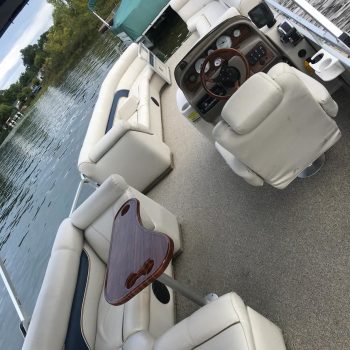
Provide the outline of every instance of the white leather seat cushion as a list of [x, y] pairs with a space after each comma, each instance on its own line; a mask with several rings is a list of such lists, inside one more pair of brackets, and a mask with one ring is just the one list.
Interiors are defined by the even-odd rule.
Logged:
[[139, 103], [139, 98], [131, 94], [117, 110], [117, 119], [126, 120], [128, 120], [133, 114], [137, 112], [137, 108]]
[[138, 332], [130, 336], [123, 345], [123, 350], [153, 350], [154, 341], [153, 337], [147, 332], [143, 331], [142, 332]]
[[254, 129], [272, 113], [281, 102], [283, 98], [283, 93], [281, 87], [267, 75], [263, 73], [258, 73], [250, 77], [226, 103], [223, 109], [222, 114], [223, 119], [230, 125], [235, 132], [242, 135], [250, 132]]
[[107, 303], [104, 296], [104, 286], [106, 265], [87, 244], [84, 248], [88, 255], [89, 259], [89, 273], [87, 287], [85, 291], [84, 302], [82, 310], [82, 330], [85, 338], [92, 349], [101, 350], [113, 350], [122, 346], [123, 342], [131, 335], [140, 331], [148, 330], [150, 319], [150, 287], [145, 289], [124, 305], [114, 306]]
[[227, 9], [228, 8], [218, 1], [214, 0], [214, 1], [209, 2], [206, 6], [199, 10], [196, 15], [195, 15], [186, 21], [189, 30], [192, 32], [196, 31], [196, 24], [199, 19], [203, 15], [210, 24], [211, 25], [215, 23], [219, 17], [221, 17], [226, 11]]
[[[254, 349], [254, 343], [250, 326], [246, 307], [239, 296], [234, 293], [229, 293], [206, 305], [173, 327], [162, 336], [156, 340], [154, 350], [188, 350], [202, 346], [198, 349], [223, 349], [227, 350], [246, 349]], [[223, 335], [221, 332], [229, 328], [231, 330]]]
[[229, 8], [219, 17], [212, 23], [209, 22], [207, 18], [204, 14], [201, 15], [196, 22], [196, 29], [200, 37], [202, 37], [206, 35], [212, 28], [217, 26], [218, 25], [222, 22], [230, 18], [240, 15], [240, 14], [236, 8], [232, 7], [230, 8]]
[[[328, 115], [334, 118], [338, 113], [338, 109], [339, 111], [338, 105], [329, 93], [327, 89], [319, 82], [315, 79], [304, 73], [294, 68], [292, 68], [297, 75], [303, 82], [308, 89], [311, 94], [314, 98], [321, 106]], [[275, 74], [279, 74], [276, 71], [283, 69], [282, 67], [277, 65], [269, 71], [269, 74], [272, 78]]]
[[170, 2], [170, 6], [177, 12], [182, 19], [186, 22], [192, 17], [196, 15], [200, 9], [204, 7], [209, 3], [213, 1], [214, 0], [171, 0]]
[[[250, 169], [244, 164], [236, 158], [233, 154], [228, 151], [217, 142], [215, 142], [215, 146], [218, 151], [232, 170], [239, 176], [241, 176], [247, 182], [251, 185], [256, 186], [263, 186], [264, 182], [261, 178]], [[225, 122], [219, 122], [216, 127], [219, 128], [228, 126], [221, 124]]]

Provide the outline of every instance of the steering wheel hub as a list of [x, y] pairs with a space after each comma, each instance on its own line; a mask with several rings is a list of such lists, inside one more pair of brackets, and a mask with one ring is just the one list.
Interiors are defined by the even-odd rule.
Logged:
[[[243, 82], [249, 78], [250, 73], [249, 64], [244, 55], [237, 50], [232, 48], [227, 49], [218, 49], [209, 54], [204, 61], [201, 68], [200, 75], [202, 85], [206, 91], [210, 96], [220, 100], [226, 100], [230, 98], [232, 94], [236, 91]], [[212, 90], [217, 85], [221, 86], [226, 91], [226, 95], [216, 95]], [[209, 66], [211, 69], [204, 69]]]
[[239, 70], [235, 67], [234, 67], [227, 66], [222, 68], [219, 74], [219, 76], [214, 80], [218, 83], [224, 85], [224, 87], [229, 88], [233, 88], [240, 79], [241, 78], [241, 74]]

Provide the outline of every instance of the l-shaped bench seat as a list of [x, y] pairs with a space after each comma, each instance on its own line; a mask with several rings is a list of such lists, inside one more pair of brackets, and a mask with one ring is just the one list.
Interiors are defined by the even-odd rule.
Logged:
[[150, 187], [172, 168], [172, 157], [170, 149], [163, 141], [163, 137], [160, 102], [160, 92], [165, 83], [161, 77], [155, 74], [147, 62], [138, 56], [138, 45], [133, 42], [119, 58], [103, 81], [81, 150], [78, 162], [78, 168], [81, 173], [100, 185], [109, 176], [116, 173], [124, 177], [128, 183], [139, 191], [143, 191]]
[[[108, 304], [104, 297], [105, 270], [108, 258], [113, 221], [116, 214], [125, 202], [131, 198], [137, 198], [140, 203], [140, 217], [145, 228], [167, 233], [174, 241], [174, 253], [180, 253], [180, 236], [178, 223], [176, 217], [166, 209], [128, 185], [119, 175], [112, 175], [60, 225], [52, 250], [45, 275], [22, 350], [90, 350], [94, 349], [107, 350], [115, 350], [122, 349], [123, 343], [134, 334], [142, 331], [156, 338], [173, 326], [175, 320], [173, 291], [169, 289], [169, 297], [167, 302], [161, 302], [150, 285], [123, 306], [113, 306]], [[172, 267], [170, 263], [165, 273], [172, 275]], [[142, 350], [137, 347], [133, 350]]]

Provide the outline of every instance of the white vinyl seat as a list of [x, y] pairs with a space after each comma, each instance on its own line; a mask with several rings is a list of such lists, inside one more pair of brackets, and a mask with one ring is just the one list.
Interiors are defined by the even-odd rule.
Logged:
[[202, 37], [219, 24], [229, 18], [237, 16], [241, 14], [247, 16], [249, 11], [258, 4], [261, 0], [171, 0], [170, 5], [186, 23], [189, 31], [192, 32], [198, 32], [199, 36]]
[[279, 189], [283, 189], [330, 148], [342, 136], [333, 118], [337, 115], [338, 106], [323, 85], [307, 75], [284, 63], [278, 63], [267, 73], [258, 73], [249, 78], [229, 100], [225, 105], [222, 114], [223, 120], [218, 123], [212, 132], [216, 147], [227, 163], [236, 174], [242, 177], [249, 183], [256, 186], [261, 186], [265, 182]]
[[[60, 225], [52, 250], [48, 265], [25, 340], [22, 349], [29, 350], [95, 349], [102, 350], [111, 350], [122, 349], [123, 345], [133, 334], [143, 331], [157, 339], [174, 324], [174, 304], [173, 293], [169, 289], [170, 301], [164, 305], [155, 297], [152, 287], [148, 287], [124, 305], [120, 306], [112, 306], [105, 301], [104, 294], [105, 271], [109, 252], [110, 238], [114, 217], [122, 205], [130, 198], [136, 198], [140, 201], [141, 217], [144, 227], [166, 233], [173, 239], [175, 253], [180, 251], [179, 229], [176, 217], [167, 210], [128, 185], [120, 176], [112, 175], [99, 188]], [[172, 264], [170, 264], [165, 272], [172, 276]]]
[[170, 329], [158, 339], [155, 341], [154, 350], [189, 350], [193, 349], [206, 350], [286, 350], [281, 330], [270, 321], [249, 307], [247, 307], [239, 296], [233, 292], [222, 296], [217, 300], [210, 303], [200, 309]]
[[212, 302], [201, 308], [197, 311], [171, 328], [156, 340], [147, 332], [139, 332], [133, 335], [124, 345], [122, 350], [190, 350], [194, 349], [203, 350], [286, 350], [281, 330], [270, 321], [249, 307], [245, 306], [241, 298], [236, 293], [229, 293], [222, 296], [217, 300]]
[[110, 174], [120, 174], [133, 187], [142, 192], [149, 188], [172, 167], [172, 158], [170, 149], [163, 141], [163, 136], [160, 101], [160, 92], [165, 83], [160, 76], [156, 75], [146, 61], [138, 56], [138, 45], [134, 42], [124, 52], [110, 70], [102, 84], [79, 156], [78, 168], [81, 173], [100, 185]]

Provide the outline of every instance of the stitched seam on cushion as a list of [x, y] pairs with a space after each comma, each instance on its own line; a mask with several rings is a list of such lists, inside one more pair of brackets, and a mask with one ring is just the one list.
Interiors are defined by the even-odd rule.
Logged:
[[[242, 329], [246, 340], [246, 342], [248, 345], [249, 348], [249, 344], [248, 337], [244, 328], [243, 325], [242, 325]], [[235, 312], [237, 315], [239, 319], [240, 319], [238, 314], [237, 313], [233, 304], [233, 299], [231, 294], [230, 296], [230, 300], [232, 307], [235, 311]], [[248, 320], [250, 328], [252, 329], [249, 317], [249, 314], [248, 316]], [[256, 346], [255, 341], [253, 336], [252, 335], [253, 341], [253, 343], [256, 348]], [[244, 307], [247, 308], [245, 304], [244, 303]], [[239, 322], [239, 323], [243, 324], [241, 323], [243, 322]], [[248, 315], [248, 312], [247, 313]]]
[[[222, 333], [231, 327], [235, 325], [240, 323], [241, 322], [237, 322], [233, 323], [228, 326], [219, 332], [215, 334], [201, 343], [192, 348], [191, 350], [193, 350], [197, 348], [214, 338]], [[242, 328], [243, 330], [243, 327]]]
[[88, 269], [88, 274], [85, 288], [83, 301], [81, 311], [81, 321], [80, 326], [82, 335], [86, 344], [89, 349], [90, 350], [91, 350], [91, 348], [85, 336], [83, 326], [83, 312], [86, 298], [87, 290], [88, 285], [90, 276], [90, 268], [91, 264], [89, 255], [85, 248], [83, 249], [88, 259], [89, 266]]
[[92, 225], [94, 224], [92, 224], [87, 228], [89, 228], [93, 229], [95, 233], [97, 233], [100, 237], [104, 239], [104, 241], [108, 243], [109, 245], [110, 243], [110, 241], [97, 229]]

